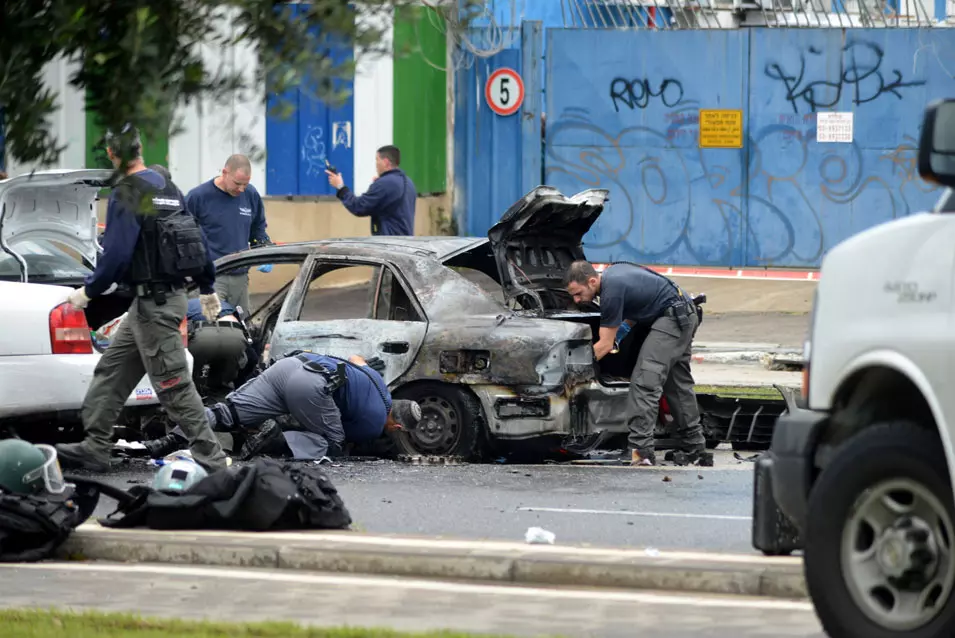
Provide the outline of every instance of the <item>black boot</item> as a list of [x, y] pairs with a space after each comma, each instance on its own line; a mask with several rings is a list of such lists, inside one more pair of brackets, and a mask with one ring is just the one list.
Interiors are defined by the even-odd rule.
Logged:
[[279, 457], [290, 456], [291, 452], [288, 447], [282, 434], [282, 430], [275, 420], [269, 418], [255, 431], [248, 434], [239, 454], [240, 460], [248, 460], [254, 457], [263, 455]]
[[175, 433], [171, 433], [156, 439], [143, 442], [145, 448], [149, 457], [153, 459], [160, 459], [173, 452], [186, 448], [188, 445], [188, 440], [181, 436]]

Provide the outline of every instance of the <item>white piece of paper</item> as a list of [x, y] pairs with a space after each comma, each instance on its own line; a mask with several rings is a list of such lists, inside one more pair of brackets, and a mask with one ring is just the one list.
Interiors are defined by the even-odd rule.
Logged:
[[817, 142], [822, 143], [853, 143], [853, 132], [854, 114], [851, 112], [819, 112], [817, 115]]

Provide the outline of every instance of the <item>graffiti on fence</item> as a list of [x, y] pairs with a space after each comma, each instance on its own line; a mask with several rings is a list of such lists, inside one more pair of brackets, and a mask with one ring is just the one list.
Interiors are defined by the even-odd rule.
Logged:
[[323, 139], [324, 131], [322, 127], [312, 125], [308, 127], [303, 139], [301, 147], [301, 156], [302, 160], [306, 165], [306, 175], [310, 176], [323, 174], [325, 169], [323, 164], [326, 157], [326, 150], [325, 143]]
[[[691, 258], [700, 264], [734, 264], [745, 253], [745, 261], [756, 264], [818, 265], [825, 250], [842, 237], [827, 238], [823, 214], [851, 213], [854, 202], [871, 217], [886, 219], [909, 215], [936, 187], [920, 180], [916, 168], [916, 141], [910, 137], [892, 151], [867, 153], [856, 144], [808, 146], [815, 137], [815, 118], [789, 123], [774, 122], [750, 132], [746, 140], [749, 162], [744, 168], [738, 151], [699, 149], [697, 109], [684, 106], [667, 114], [663, 126], [633, 126], [609, 132], [591, 119], [584, 108], [569, 109], [547, 130], [546, 179], [564, 189], [605, 187], [611, 191], [609, 208], [590, 232], [587, 249], [606, 249], [621, 257], [660, 263], [675, 258]], [[592, 141], [584, 146], [578, 142], [583, 136]], [[730, 166], [715, 160], [730, 160]]]
[[[773, 61], [766, 63], [764, 71], [766, 77], [780, 82], [785, 90], [785, 98], [792, 106], [794, 113], [799, 113], [799, 104], [805, 104], [812, 112], [837, 106], [845, 91], [851, 91], [853, 104], [859, 105], [872, 102], [886, 95], [893, 95], [899, 100], [903, 99], [901, 89], [925, 85], [925, 81], [906, 81], [900, 69], [883, 70], [885, 52], [878, 44], [862, 40], [855, 40], [846, 44], [839, 52], [839, 73], [836, 80], [822, 79], [812, 79], [807, 71], [807, 54], [800, 54], [798, 71], [786, 70], [783, 64]], [[825, 55], [823, 51], [810, 45], [807, 50], [811, 60], [815, 61]]]
[[631, 110], [647, 108], [652, 98], [658, 98], [662, 104], [668, 108], [678, 106], [683, 102], [684, 90], [681, 81], [671, 78], [665, 78], [654, 86], [649, 79], [629, 79], [622, 77], [615, 77], [610, 84], [610, 95], [615, 111], [620, 111], [619, 101]]

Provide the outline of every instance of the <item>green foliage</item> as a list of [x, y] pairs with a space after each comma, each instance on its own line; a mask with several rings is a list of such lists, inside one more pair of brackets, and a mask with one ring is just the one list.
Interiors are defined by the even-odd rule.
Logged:
[[[266, 98], [260, 88], [267, 84], [275, 96], [295, 88], [304, 88], [333, 106], [347, 96], [346, 81], [353, 76], [354, 62], [333, 59], [330, 51], [341, 46], [353, 46], [364, 54], [383, 53], [382, 36], [393, 11], [414, 4], [416, 0], [314, 0], [293, 21], [289, 5], [269, 0], [163, 0], [5, 0], [0, 29], [0, 101], [8, 155], [24, 162], [54, 163], [63, 149], [52, 136], [50, 119], [56, 110], [56, 96], [40, 81], [44, 66], [61, 56], [79, 62], [79, 69], [70, 82], [88, 95], [88, 107], [98, 114], [98, 126], [115, 131], [132, 121], [149, 140], [182, 130], [174, 118], [175, 107], [208, 97], [216, 103]], [[220, 51], [241, 43], [251, 47], [261, 60], [254, 73], [226, 64], [213, 68], [203, 62], [200, 45]], [[453, 2], [433, 4], [456, 25], [464, 29], [479, 0], [469, 0], [460, 15]], [[295, 104], [279, 101], [272, 113], [286, 117], [294, 113]]]

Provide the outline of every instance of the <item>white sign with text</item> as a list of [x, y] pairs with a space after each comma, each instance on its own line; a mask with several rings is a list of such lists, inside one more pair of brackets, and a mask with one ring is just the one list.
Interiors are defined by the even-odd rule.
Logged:
[[822, 143], [853, 143], [853, 120], [854, 114], [851, 112], [819, 112], [817, 115], [817, 142]]

